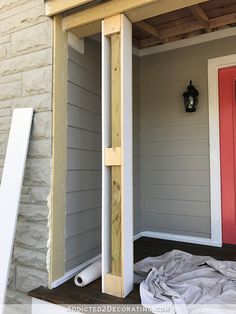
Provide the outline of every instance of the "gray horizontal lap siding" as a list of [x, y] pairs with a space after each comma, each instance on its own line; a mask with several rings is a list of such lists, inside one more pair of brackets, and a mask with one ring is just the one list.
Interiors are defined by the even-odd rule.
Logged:
[[[101, 140], [101, 101], [100, 88], [101, 83], [100, 44], [91, 40], [86, 40], [85, 50], [85, 54], [81, 55], [73, 49], [69, 47], [68, 80], [68, 120], [67, 171], [67, 194], [66, 217], [66, 271], [99, 254], [101, 250], [101, 182], [102, 178], [101, 167]], [[141, 232], [140, 165], [140, 114], [139, 91], [139, 61], [134, 57], [134, 74], [133, 72], [134, 84], [133, 100], [134, 106], [133, 110], [134, 132], [133, 146], [134, 156], [134, 233]]]
[[[207, 59], [231, 54], [236, 52], [235, 43], [235, 37], [231, 37], [206, 43], [143, 57], [140, 62], [141, 118], [141, 200], [142, 226], [143, 230], [209, 238], [211, 230], [210, 186], [208, 103]], [[191, 78], [199, 91], [199, 104], [196, 113], [185, 113], [182, 94], [186, 89]]]
[[101, 160], [102, 156], [101, 151], [101, 82], [100, 47], [99, 43], [91, 40], [85, 40], [85, 54], [81, 54], [69, 47], [68, 74], [68, 122], [67, 167], [67, 193], [66, 216], [66, 256], [65, 267], [67, 272], [73, 268], [97, 255], [101, 252]]

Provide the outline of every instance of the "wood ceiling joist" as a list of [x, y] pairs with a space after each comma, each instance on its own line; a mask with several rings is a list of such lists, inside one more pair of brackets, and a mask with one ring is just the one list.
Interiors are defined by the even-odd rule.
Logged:
[[132, 44], [135, 48], [140, 49], [141, 48], [140, 45], [140, 40], [139, 40], [134, 36], [132, 36]]
[[211, 0], [127, 0], [112, 0], [91, 8], [86, 9], [80, 12], [75, 13], [65, 17], [64, 20], [64, 29], [69, 30], [88, 24], [101, 20], [120, 13], [125, 13], [131, 22], [137, 22], [158, 15], [183, 8], [200, 3], [202, 3]]
[[155, 26], [155, 25], [159, 25], [163, 23], [170, 22], [174, 22], [175, 20], [184, 18], [190, 15], [189, 12], [190, 11], [186, 8], [180, 10], [171, 12], [158, 16], [153, 17], [149, 19], [148, 18], [148, 22]]
[[[175, 27], [170, 27], [159, 31], [160, 36], [159, 40], [152, 37], [147, 38], [140, 40], [140, 47], [143, 48], [160, 43], [160, 40], [165, 41], [171, 38], [181, 35], [191, 33], [191, 32], [199, 30], [204, 29], [202, 22], [198, 21], [192, 21], [194, 22], [184, 23], [180, 24], [178, 27], [174, 26]], [[231, 24], [236, 23], [236, 13], [232, 13], [230, 14], [218, 17], [211, 19], [209, 19], [209, 28], [215, 28]]]
[[92, 0], [53, 0], [48, 0], [46, 3], [46, 14], [47, 16], [51, 16], [74, 8], [86, 4], [90, 3], [95, 0]]
[[134, 24], [139, 28], [139, 29], [145, 33], [150, 36], [153, 36], [155, 38], [160, 38], [160, 36], [159, 32], [155, 27], [148, 23], [144, 21], [141, 21]]
[[210, 21], [207, 15], [199, 4], [192, 6], [189, 7], [189, 9], [194, 16], [201, 22], [205, 25], [206, 28], [209, 28], [210, 24]]
[[203, 8], [205, 12], [218, 8], [223, 8], [227, 6], [232, 5], [235, 3], [235, 0], [213, 0], [202, 4], [202, 8]]
[[226, 15], [217, 17], [210, 20], [210, 27], [213, 28], [227, 25], [231, 24], [236, 23], [236, 12]]
[[156, 16], [160, 15], [173, 11], [185, 8], [193, 5], [210, 1], [211, 0], [160, 0], [152, 3], [126, 12], [126, 14], [130, 21], [134, 23], [138, 21], [147, 19]]
[[204, 9], [205, 12], [209, 18], [209, 19], [220, 16], [229, 14], [233, 12], [236, 12], [236, 3], [233, 3], [235, 4], [225, 6], [221, 6], [208, 10]]
[[166, 23], [155, 25], [156, 28], [160, 31], [164, 29], [166, 29], [172, 27], [177, 27], [183, 24], [183, 23], [185, 24], [190, 23], [195, 21], [196, 23], [196, 18], [192, 15], [185, 17], [181, 19], [177, 19], [177, 20], [171, 22], [167, 21]]

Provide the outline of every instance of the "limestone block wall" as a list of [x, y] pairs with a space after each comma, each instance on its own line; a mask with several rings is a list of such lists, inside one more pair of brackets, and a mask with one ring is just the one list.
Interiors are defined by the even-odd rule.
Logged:
[[51, 123], [52, 59], [52, 20], [46, 17], [44, 0], [0, 0], [0, 7], [0, 179], [2, 173], [8, 136], [13, 109], [21, 107], [31, 107], [35, 109], [33, 125], [27, 161], [22, 195], [11, 268], [7, 296], [7, 303], [27, 303], [31, 301], [27, 296], [28, 291], [41, 285], [47, 286], [48, 280], [48, 275], [46, 267], [46, 261], [48, 234], [47, 221], [48, 212], [47, 199], [50, 192], [51, 160]]

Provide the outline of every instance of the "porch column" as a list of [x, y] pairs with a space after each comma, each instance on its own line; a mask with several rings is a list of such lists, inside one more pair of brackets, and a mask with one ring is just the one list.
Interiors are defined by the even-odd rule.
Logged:
[[133, 144], [132, 139], [132, 26], [128, 19], [122, 14], [104, 19], [102, 29], [102, 118], [103, 148], [103, 174], [102, 197], [102, 272], [103, 292], [120, 297], [126, 297], [129, 292], [133, 290], [133, 157], [132, 148]]

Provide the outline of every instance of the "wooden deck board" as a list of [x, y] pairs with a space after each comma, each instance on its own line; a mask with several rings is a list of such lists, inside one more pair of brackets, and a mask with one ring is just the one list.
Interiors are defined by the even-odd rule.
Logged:
[[[135, 285], [134, 290], [129, 294], [127, 298], [123, 299], [104, 294], [101, 291], [101, 281], [100, 279], [83, 288], [79, 288], [75, 286], [72, 279], [59, 287], [51, 290], [43, 287], [40, 287], [30, 292], [29, 296], [55, 304], [136, 304], [140, 303], [139, 290], [139, 286]], [[216, 259], [221, 260], [229, 260], [236, 261], [236, 245], [225, 245], [221, 248], [187, 243], [147, 238], [142, 238], [134, 242], [135, 263], [136, 262], [148, 256], [158, 256], [174, 249], [178, 249], [197, 255], [211, 256]]]

